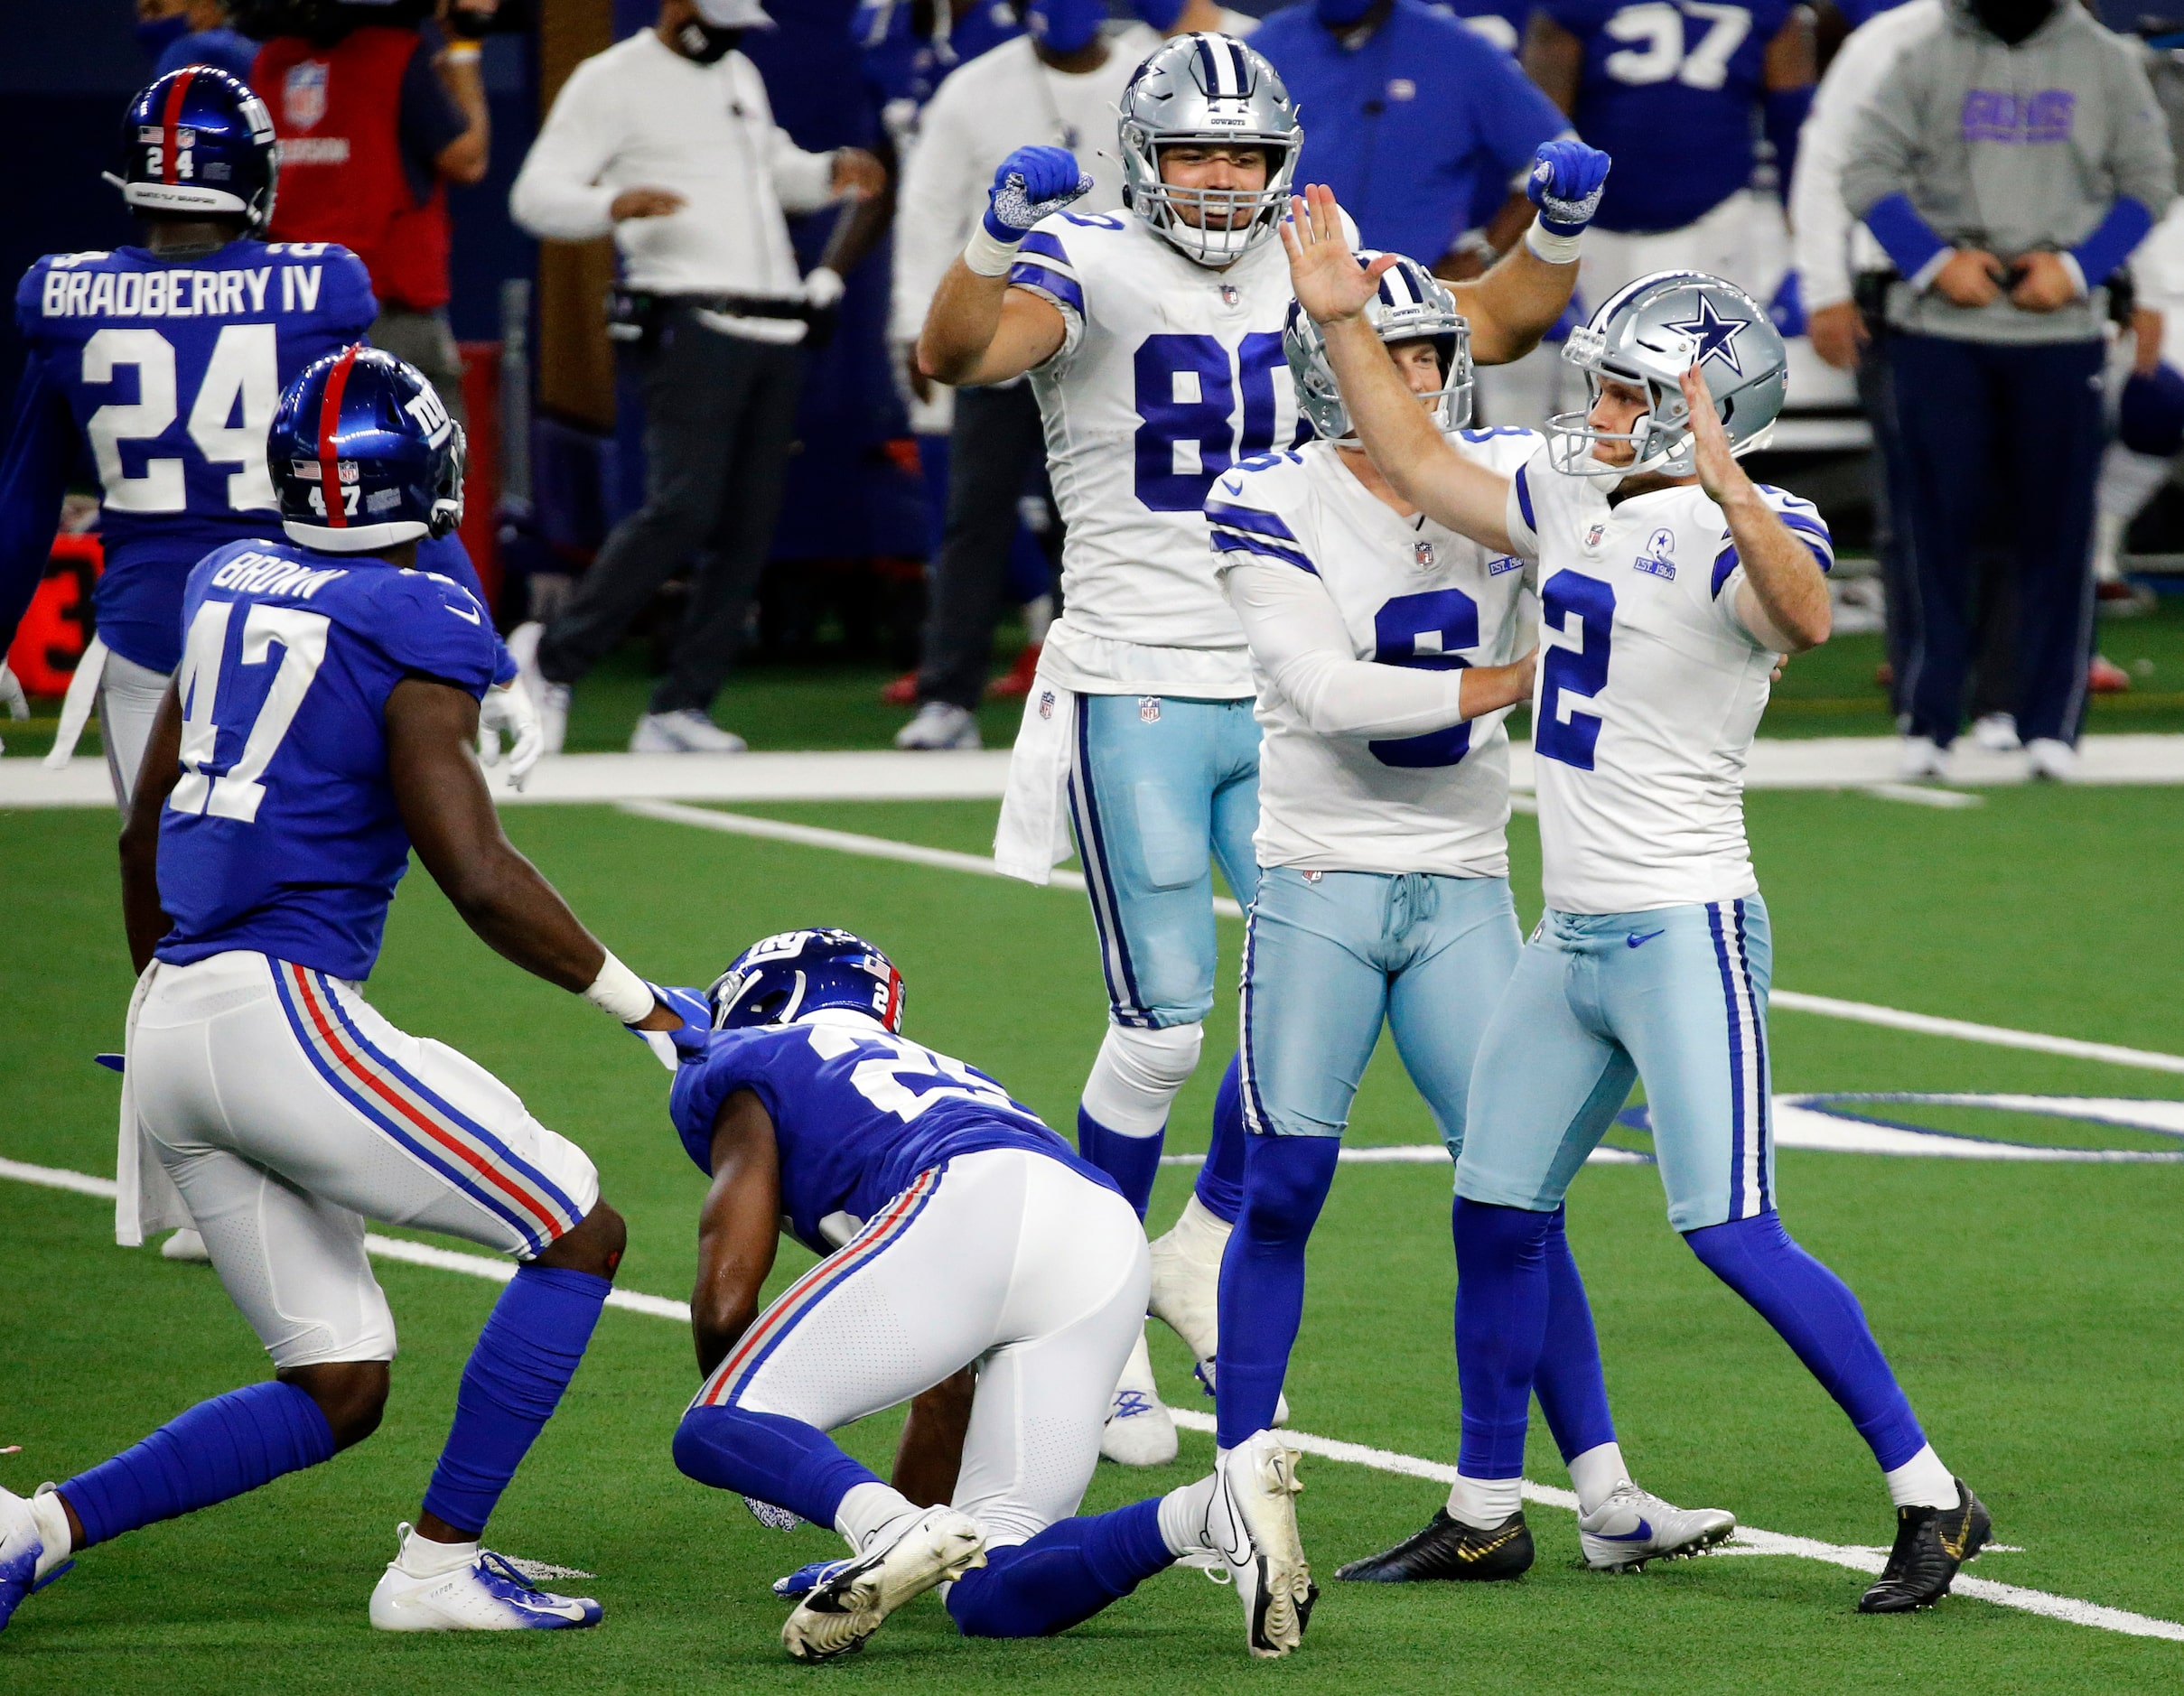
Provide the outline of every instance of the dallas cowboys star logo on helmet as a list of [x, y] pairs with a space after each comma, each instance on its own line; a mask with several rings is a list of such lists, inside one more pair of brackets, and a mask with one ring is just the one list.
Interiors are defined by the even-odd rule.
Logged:
[[1694, 363], [1703, 364], [1708, 359], [1719, 358], [1737, 375], [1743, 376], [1743, 368], [1735, 344], [1736, 338], [1750, 326], [1750, 320], [1726, 319], [1717, 314], [1709, 297], [1700, 294], [1698, 316], [1693, 320], [1668, 322], [1666, 327], [1673, 331], [1691, 336], [1700, 343]]

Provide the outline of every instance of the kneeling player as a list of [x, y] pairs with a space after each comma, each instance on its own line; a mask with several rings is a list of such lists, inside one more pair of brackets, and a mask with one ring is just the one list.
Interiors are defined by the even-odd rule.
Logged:
[[585, 928], [501, 833], [471, 746], [498, 657], [490, 620], [467, 589], [412, 567], [418, 542], [460, 522], [461, 434], [420, 373], [386, 354], [353, 347], [310, 366], [280, 400], [266, 448], [292, 545], [248, 541], [213, 551], [189, 574], [181, 668], [155, 718], [122, 845], [125, 909], [139, 982], [128, 1012], [117, 1226], [124, 1244], [193, 1216], [223, 1285], [274, 1359], [275, 1378], [201, 1402], [125, 1452], [27, 1501], [0, 1490], [0, 1626], [80, 1549], [241, 1494], [364, 1440], [380, 1422], [397, 1344], [391, 1314], [365, 1255], [367, 1217], [446, 1231], [520, 1261], [465, 1368], [453, 1428], [418, 1515], [369, 1600], [372, 1625], [388, 1630], [535, 1630], [596, 1624], [598, 1603], [541, 1593], [478, 1541], [490, 1514], [579, 1365], [624, 1249], [625, 1230], [582, 1149], [537, 1122], [507, 1087], [460, 1053], [397, 1030], [360, 996], [412, 846], [465, 919], [500, 955], [629, 1022], [680, 1023]]
[[[777, 935], [748, 948], [709, 991], [711, 1031], [691, 1024], [671, 1034], [678, 1063], [670, 1111], [687, 1152], [714, 1179], [703, 1212], [692, 1326], [705, 1381], [675, 1439], [676, 1462], [690, 1477], [839, 1530], [853, 1551], [803, 1595], [782, 1634], [798, 1660], [822, 1661], [858, 1649], [896, 1607], [952, 1580], [946, 1604], [964, 1635], [1010, 1637], [1055, 1634], [1090, 1617], [1190, 1551], [1246, 1550], [1294, 1478], [1284, 1463], [1255, 1480], [1207, 1479], [1105, 1515], [1072, 1518], [1096, 1466], [1111, 1389], [1141, 1330], [1149, 1281], [1148, 1247], [1134, 1211], [1113, 1184], [987, 1076], [900, 1037], [903, 980], [882, 954], [849, 932], [822, 929]], [[842, 1451], [826, 1432], [924, 1392], [968, 1366], [977, 1374], [953, 1505], [921, 1508]], [[760, 1314], [757, 1302], [783, 1229], [825, 1258]]]
[[[1233, 1451], [1268, 1424], [1302, 1318], [1305, 1242], [1328, 1193], [1352, 1100], [1385, 1023], [1452, 1154], [1461, 1155], [1474, 1057], [1521, 951], [1507, 879], [1507, 707], [1530, 696], [1535, 660], [1517, 627], [1524, 562], [1445, 528], [1395, 493], [1358, 445], [1316, 325], [1293, 304], [1283, 345], [1317, 439], [1294, 452], [1255, 459], [1220, 479], [1205, 506], [1222, 583], [1252, 648], [1263, 732], [1258, 890], [1246, 929], [1241, 1027], [1243, 1104], [1247, 1126], [1243, 1208], [1222, 1266], [1218, 1393], [1220, 1449]], [[1584, 1560], [1615, 1570], [1706, 1548], [1735, 1528], [1727, 1512], [1681, 1510], [1631, 1484], [1614, 1435], [1589, 1305], [1555, 1208], [1545, 1249], [1550, 1292], [1539, 1400], [1578, 1491]], [[1439, 430], [1465, 458], [1508, 473], [1530, 459], [1540, 439], [1527, 430], [1463, 431], [1473, 387], [1467, 325], [1451, 293], [1414, 260], [1398, 258], [1363, 312]], [[1512, 1487], [1479, 1490], [1461, 1480], [1429, 1525], [1395, 1549], [1342, 1568], [1341, 1578], [1386, 1581], [1514, 1579], [1532, 1565], [1533, 1543]], [[1524, 1423], [1507, 1440], [1521, 1461]]]
[[1845, 1412], [1881, 1467], [1899, 1521], [1893, 1552], [1860, 1609], [1892, 1613], [1934, 1604], [1990, 1534], [1986, 1509], [1936, 1456], [1850, 1290], [1787, 1235], [1776, 1209], [1766, 1018], [1772, 946], [1741, 817], [1742, 775], [1778, 656], [1815, 647], [1829, 636], [1831, 539], [1811, 503], [1750, 480], [1736, 457], [1763, 443], [1784, 400], [1787, 354], [1763, 308], [1729, 283], [1688, 271], [1640, 278], [1605, 301], [1567, 349], [1590, 381], [1591, 408], [1550, 420], [1547, 445], [1509, 476], [1453, 452], [1428, 427], [1360, 314], [1374, 285], [1346, 248], [1332, 197], [1317, 186], [1287, 237], [1299, 301], [1321, 325], [1345, 401], [1373, 461], [1406, 500], [1487, 545], [1537, 558], [1550, 647], [1539, 669], [1535, 752], [1546, 911], [1480, 1044], [1457, 1178], [1458, 1344], [1463, 1404], [1462, 1478], [1517, 1499], [1524, 1426], [1553, 1300], [1544, 1248], [1568, 1185], [1638, 1080], [1644, 1083], [1670, 1221], [1702, 1262], [1763, 1315]]

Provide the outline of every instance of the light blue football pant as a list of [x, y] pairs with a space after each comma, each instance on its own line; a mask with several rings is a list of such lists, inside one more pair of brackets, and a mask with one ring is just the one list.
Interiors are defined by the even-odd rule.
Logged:
[[1625, 914], [1574, 915], [1549, 909], [1526, 946], [1479, 1053], [1469, 1101], [1470, 1132], [1456, 1171], [1457, 1194], [1470, 1201], [1551, 1212], [1625, 1103], [1634, 1081], [1642, 1079], [1671, 1225], [1685, 1233], [1757, 1216], [1775, 1207], [1766, 1007], [1771, 975], [1771, 943], [1766, 906], [1754, 897]]
[[1203, 1021], [1212, 1006], [1218, 961], [1211, 871], [1216, 857], [1237, 901], [1249, 908], [1259, 881], [1252, 837], [1257, 823], [1259, 732], [1249, 699], [1226, 701], [1135, 695], [1082, 695], [1069, 785], [1072, 823], [1085, 869], [1114, 1022], [1154, 1030]]
[[1452, 1152], [1461, 1150], [1474, 1058], [1522, 950], [1507, 879], [1336, 871], [1311, 873], [1279, 866], [1263, 871], [1246, 932], [1241, 1028], [1243, 1101], [1247, 1129], [1279, 1135], [1339, 1137], [1357, 1090], [1386, 1021], [1406, 1069]]

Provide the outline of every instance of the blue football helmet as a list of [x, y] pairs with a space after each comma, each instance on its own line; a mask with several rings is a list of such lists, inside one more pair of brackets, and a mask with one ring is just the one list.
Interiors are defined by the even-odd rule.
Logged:
[[263, 101], [245, 84], [218, 68], [198, 64], [168, 72], [137, 93], [126, 111], [121, 135], [121, 172], [107, 178], [120, 187], [126, 202], [137, 210], [177, 215], [240, 215], [250, 236], [263, 232], [272, 217], [277, 183], [278, 149], [271, 116]]
[[423, 373], [391, 354], [359, 343], [322, 358], [305, 368], [285, 390], [269, 429], [266, 452], [285, 532], [292, 540], [312, 548], [336, 553], [367, 552], [452, 532], [462, 518], [463, 434]]
[[905, 987], [900, 972], [875, 945], [838, 927], [792, 930], [765, 938], [747, 947], [708, 989], [714, 1030], [787, 1024], [822, 1007], [847, 1008], [872, 1015], [891, 1033], [901, 1030]]

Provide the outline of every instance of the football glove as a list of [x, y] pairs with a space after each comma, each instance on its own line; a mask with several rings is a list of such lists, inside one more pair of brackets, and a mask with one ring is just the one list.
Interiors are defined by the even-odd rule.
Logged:
[[[0, 657], [0, 704], [5, 704], [9, 718], [19, 721], [30, 718], [30, 708], [26, 694], [21, 684], [4, 659]], [[5, 741], [0, 740], [0, 751], [5, 751]]]
[[501, 757], [501, 741], [504, 735], [508, 742], [507, 764], [509, 786], [519, 792], [544, 750], [543, 724], [520, 677], [510, 684], [490, 688], [481, 703], [479, 753], [481, 764], [490, 767]]
[[1092, 180], [1067, 149], [1050, 146], [1028, 146], [1015, 150], [997, 168], [982, 225], [995, 241], [1014, 246], [1039, 221], [1064, 209], [1092, 190]]
[[1550, 234], [1560, 237], [1576, 236], [1589, 225], [1598, 210], [1611, 163], [1610, 155], [1573, 138], [1547, 142], [1539, 147], [1526, 185], [1527, 197], [1538, 210], [1538, 223]]

